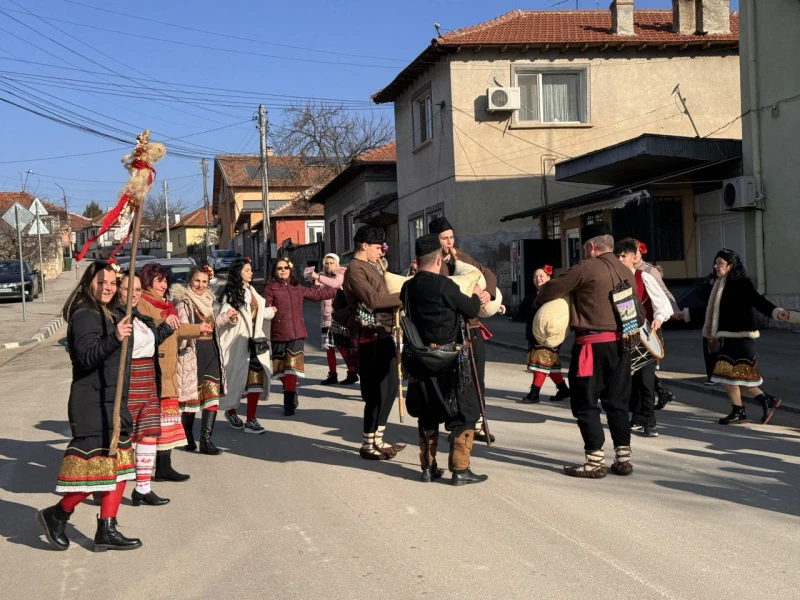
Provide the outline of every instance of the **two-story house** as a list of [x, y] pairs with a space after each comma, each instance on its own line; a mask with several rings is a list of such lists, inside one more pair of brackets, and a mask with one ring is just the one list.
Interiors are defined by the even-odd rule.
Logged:
[[555, 218], [500, 221], [503, 216], [563, 201], [601, 188], [594, 184], [556, 181], [554, 164], [646, 134], [740, 138], [738, 15], [730, 12], [728, 0], [674, 1], [672, 10], [634, 10], [634, 0], [615, 0], [608, 11], [512, 11], [488, 22], [441, 34], [372, 99], [377, 103], [394, 102], [397, 145], [398, 213], [401, 254], [410, 261], [415, 239], [441, 211], [454, 226], [458, 245], [497, 272], [504, 294], [511, 295], [513, 242], [562, 235]]

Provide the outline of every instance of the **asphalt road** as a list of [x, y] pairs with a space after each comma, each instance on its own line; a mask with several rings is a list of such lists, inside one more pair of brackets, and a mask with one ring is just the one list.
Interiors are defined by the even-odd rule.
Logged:
[[217, 458], [174, 452], [174, 464], [193, 478], [182, 484], [154, 483], [156, 492], [173, 500], [167, 507], [131, 507], [130, 484], [119, 518], [121, 531], [143, 538], [143, 548], [126, 554], [91, 553], [96, 506], [79, 505], [67, 531], [74, 544], [66, 553], [49, 550], [34, 520], [35, 511], [57, 500], [52, 491], [61, 455], [70, 435], [65, 413], [71, 369], [58, 335], [44, 343], [0, 354], [0, 537], [0, 586], [4, 597], [27, 598], [253, 598], [328, 599], [491, 598], [640, 599], [644, 598], [771, 599], [796, 597], [799, 579], [794, 561], [799, 541], [800, 436], [797, 416], [778, 413], [774, 425], [722, 429], [715, 420], [727, 408], [724, 400], [681, 392], [682, 401], [659, 413], [661, 437], [633, 439], [634, 476], [590, 481], [570, 479], [561, 473], [562, 465], [582, 459], [582, 444], [568, 406], [546, 402], [530, 407], [515, 403], [530, 383], [516, 352], [491, 347], [488, 373], [489, 413], [497, 445], [475, 447], [473, 470], [490, 475], [487, 483], [463, 488], [419, 482], [414, 420], [400, 424], [394, 411], [386, 438], [410, 444], [395, 460], [378, 464], [359, 459], [361, 405], [356, 388], [324, 388], [314, 385], [328, 371], [315, 341], [308, 344], [307, 379], [300, 383], [300, 408], [293, 419], [283, 418], [276, 386], [272, 400], [258, 409], [268, 434], [248, 437], [220, 423], [214, 439], [226, 452]]

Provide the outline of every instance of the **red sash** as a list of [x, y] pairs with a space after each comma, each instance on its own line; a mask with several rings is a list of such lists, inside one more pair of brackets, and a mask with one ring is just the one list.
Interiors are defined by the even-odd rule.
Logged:
[[621, 334], [613, 331], [609, 331], [576, 336], [576, 344], [582, 345], [579, 356], [577, 377], [591, 377], [593, 374], [593, 355], [592, 344], [616, 341], [621, 339]]

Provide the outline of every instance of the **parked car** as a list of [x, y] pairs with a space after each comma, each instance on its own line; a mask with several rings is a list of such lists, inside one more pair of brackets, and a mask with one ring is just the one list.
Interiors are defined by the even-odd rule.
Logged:
[[[20, 272], [20, 263], [18, 259], [2, 259], [0, 262], [0, 299], [5, 298], [22, 298], [22, 284]], [[38, 272], [33, 270], [27, 262], [23, 262], [23, 275], [25, 282], [25, 299], [32, 299], [38, 298], [39, 294], [39, 289]]]
[[211, 250], [209, 258], [209, 266], [216, 271], [228, 270], [235, 259], [241, 257], [241, 255], [232, 250], [217, 249], [215, 250]]
[[[191, 258], [172, 258], [168, 259], [149, 256], [136, 257], [135, 270], [138, 275], [144, 265], [149, 263], [156, 262], [164, 266], [169, 273], [171, 283], [180, 283], [187, 286], [189, 273], [196, 264], [195, 260]], [[130, 260], [119, 259], [118, 262], [124, 273], [128, 271]], [[217, 282], [217, 277], [212, 277], [209, 283], [214, 286]]]

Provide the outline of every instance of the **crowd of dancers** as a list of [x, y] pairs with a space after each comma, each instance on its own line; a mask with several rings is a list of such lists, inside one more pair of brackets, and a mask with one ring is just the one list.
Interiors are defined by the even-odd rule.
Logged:
[[[255, 414], [259, 402], [269, 399], [270, 379], [282, 382], [284, 415], [291, 418], [299, 406], [298, 379], [304, 377], [305, 301], [320, 302], [320, 327], [330, 369], [323, 385], [338, 385], [337, 352], [348, 370], [343, 385], [360, 385], [364, 411], [360, 456], [366, 460], [392, 460], [406, 445], [385, 441], [384, 432], [403, 374], [408, 380], [406, 407], [417, 420], [422, 481], [432, 481], [444, 476], [436, 457], [441, 424], [450, 434], [448, 465], [452, 485], [476, 484], [488, 478], [470, 471], [470, 457], [473, 441], [494, 442], [484, 418], [485, 340], [490, 334], [477, 317], [499, 295], [495, 274], [456, 247], [453, 227], [443, 217], [430, 222], [429, 234], [416, 239], [412, 276], [398, 292], [390, 292], [386, 282], [385, 235], [381, 228], [362, 227], [354, 235], [355, 252], [346, 270], [334, 253], [325, 256], [321, 274], [309, 269], [303, 274], [311, 286], [301, 285], [288, 258], [276, 260], [260, 294], [254, 287], [251, 261], [241, 257], [231, 265], [226, 284], [216, 298], [209, 289], [210, 268], [193, 267], [187, 285], [171, 284], [168, 270], [157, 263], [147, 263], [131, 281], [112, 260], [89, 264], [63, 310], [73, 374], [68, 407], [72, 435], [57, 475], [56, 492], [64, 494], [59, 502], [36, 513], [52, 548], [68, 549], [67, 524], [75, 508], [92, 494], [100, 507], [94, 543], [95, 551], [139, 548], [142, 540], [122, 535], [115, 520], [127, 481], [136, 480], [131, 499], [134, 506], [162, 506], [170, 501], [154, 492], [152, 482], [184, 482], [191, 477], [173, 467], [173, 449], [215, 456], [222, 452], [212, 441], [217, 414], [221, 409], [231, 427], [255, 435], [265, 433]], [[592, 479], [607, 475], [600, 407], [605, 410], [614, 447], [613, 473], [631, 475], [631, 430], [657, 437], [655, 410], [672, 396], [657, 379], [655, 360], [632, 373], [630, 351], [643, 327], [657, 336], [667, 319], [701, 320], [710, 381], [724, 385], [733, 408], [719, 423], [730, 425], [748, 422], [741, 394], [755, 397], [763, 408], [762, 424], [768, 422], [781, 400], [762, 391], [755, 349], [756, 330], [751, 308], [782, 321], [795, 317], [756, 292], [735, 252], [723, 248], [716, 256], [713, 276], [706, 282], [708, 305], [704, 310], [680, 310], [656, 268], [643, 261], [644, 245], [630, 238], [615, 242], [607, 224], [599, 222], [582, 229], [584, 259], [560, 277], [552, 278], [552, 268], [544, 265], [534, 273], [535, 294], [525, 299], [520, 307], [530, 345], [526, 363], [534, 378], [523, 403], [539, 403], [541, 387], [548, 375], [557, 386], [553, 401], [569, 400], [584, 442], [585, 463], [564, 467], [567, 475]], [[543, 305], [566, 298], [570, 300], [565, 323], [576, 333], [567, 382], [561, 373], [560, 344], [534, 334]], [[109, 451], [118, 381], [123, 381], [119, 418], [120, 436], [116, 452]], [[477, 275], [463, 289], [452, 278], [461, 263]], [[398, 352], [399, 330], [406, 334], [404, 355]], [[244, 421], [237, 412], [243, 398], [246, 406]], [[201, 421], [197, 441], [193, 433], [198, 413]], [[128, 300], [133, 305], [131, 316], [125, 315]]]

